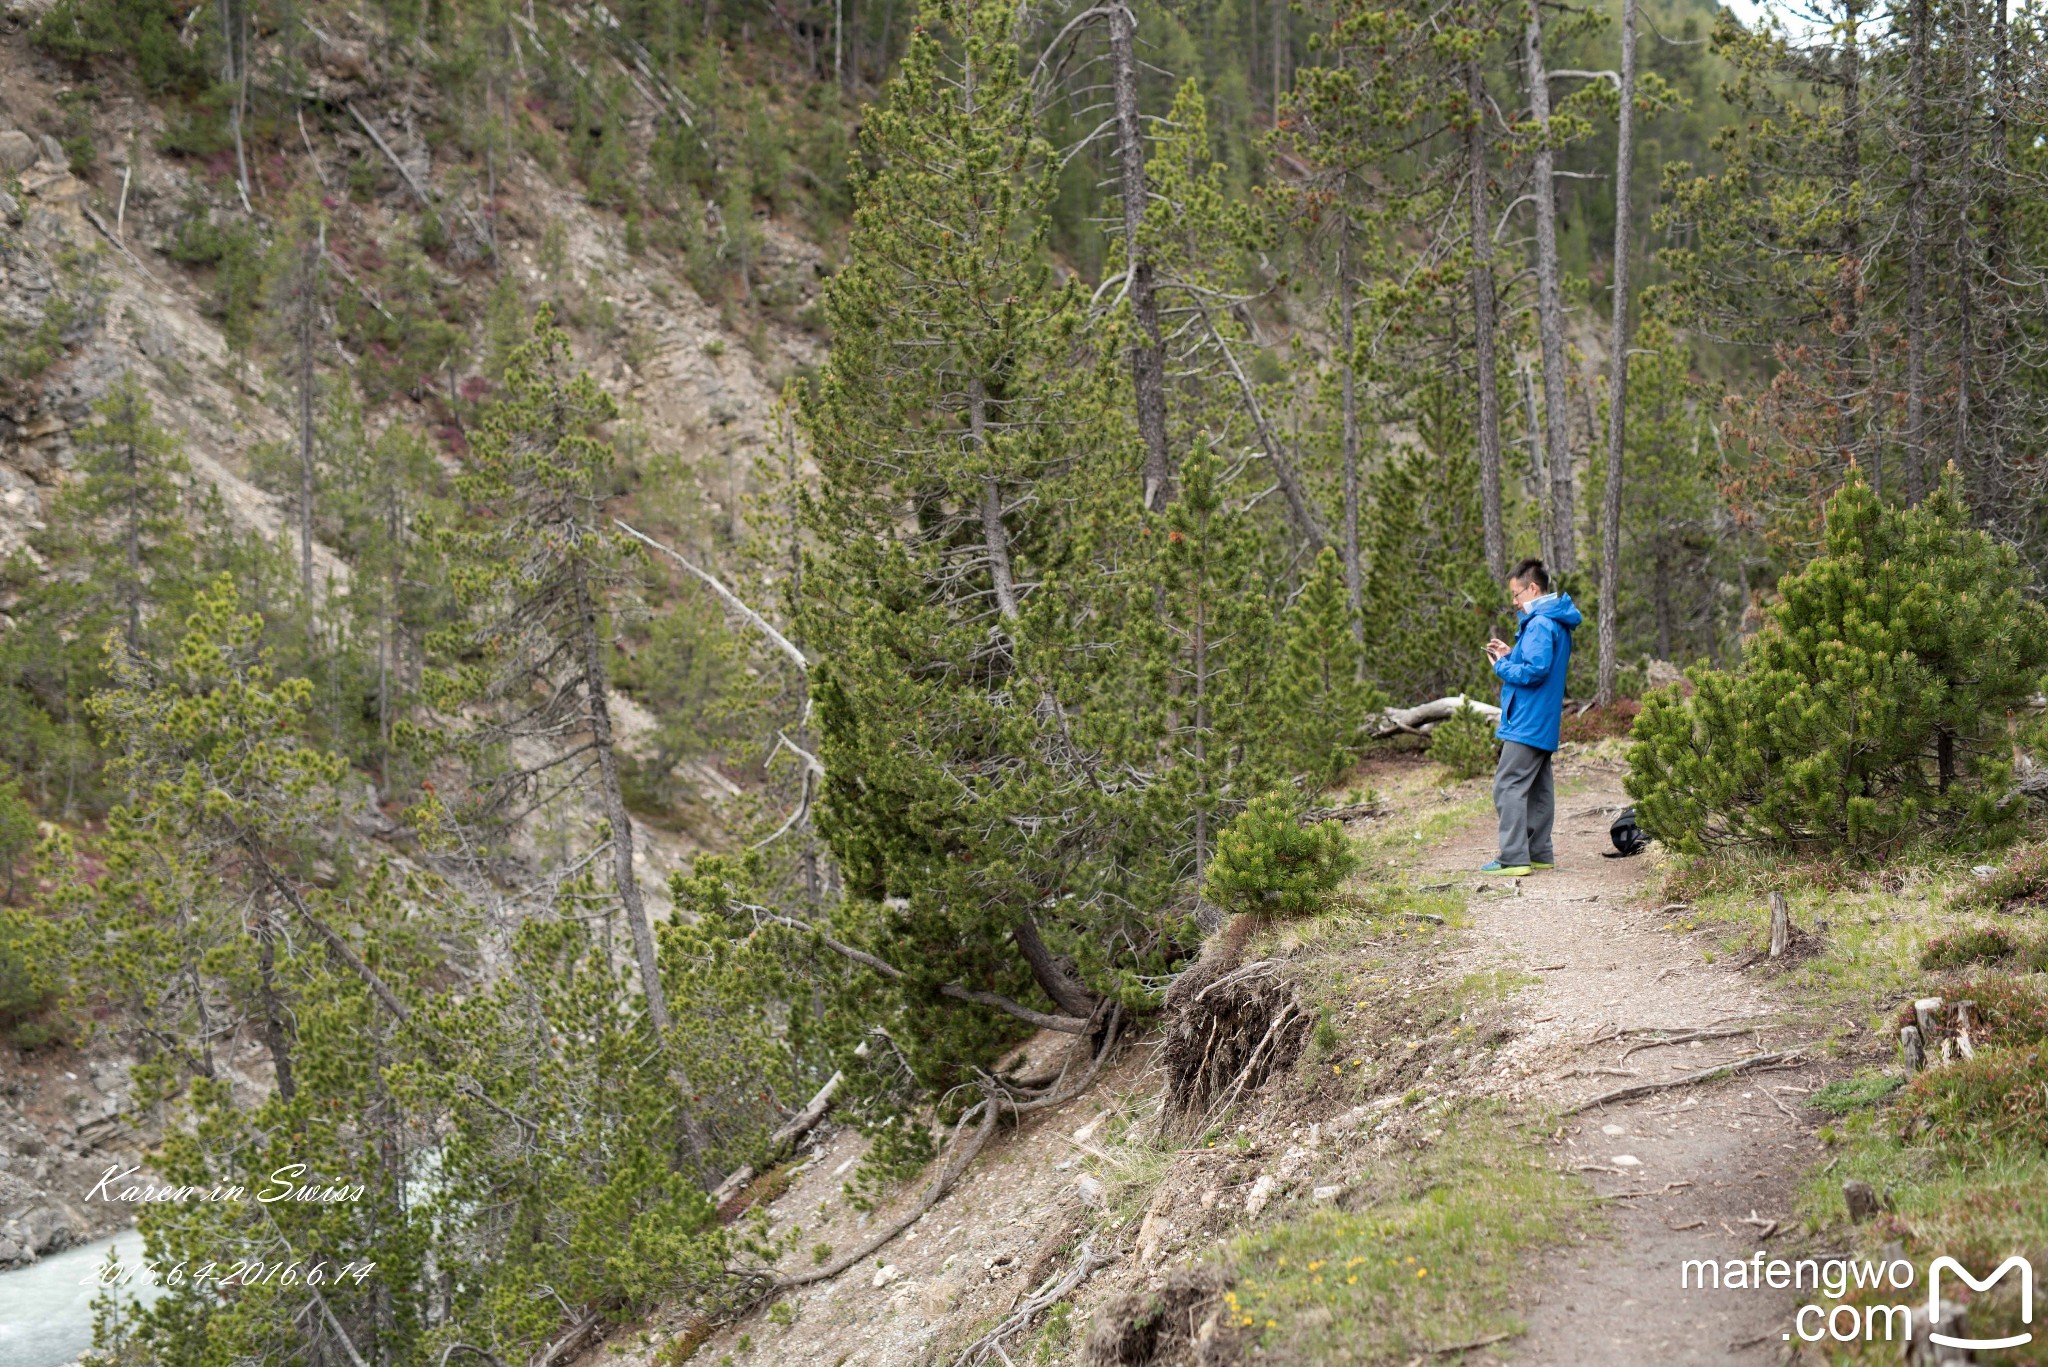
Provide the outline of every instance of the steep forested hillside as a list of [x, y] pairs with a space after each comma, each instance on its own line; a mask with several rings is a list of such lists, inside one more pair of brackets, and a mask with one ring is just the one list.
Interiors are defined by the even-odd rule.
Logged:
[[[800, 1231], [762, 1215], [777, 1165], [827, 1111], [868, 1138], [844, 1191], [869, 1204], [930, 1166], [929, 1205], [1001, 1131], [1071, 1102], [1135, 1039], [1237, 1004], [1238, 1054], [1196, 1052], [1197, 1119], [1225, 1115], [1334, 1028], [1282, 994], [1202, 996], [1255, 937], [1298, 918], [1407, 914], [1333, 820], [1375, 810], [1351, 775], [1372, 749], [1422, 736], [1453, 771], [1490, 768], [1494, 741], [1455, 695], [1488, 693], [1508, 567], [1535, 555], [1587, 612], [1567, 684], [1576, 736], [1621, 735], [1647, 687], [1632, 780], [1651, 834], [1700, 859], [1727, 844], [1853, 862], [2014, 838], [2029, 829], [2022, 713], [2048, 665], [2036, 619], [2048, 386], [2039, 303], [2048, 265], [2043, 13], [2002, 0], [1833, 7], [1823, 28], [1752, 28], [1693, 0], [1551, 3], [857, 4], [16, 0], [0, 42], [0, 864], [0, 1024], [23, 1067], [69, 1049], [124, 1066], [125, 1135], [172, 1186], [248, 1185], [289, 1163], [356, 1196], [329, 1203], [161, 1202], [138, 1215], [155, 1266], [304, 1261], [290, 1281], [194, 1276], [100, 1326], [110, 1362], [559, 1362], [660, 1305], [707, 1326], [867, 1263], [904, 1226], [889, 1220], [792, 1274]], [[0, 1236], [24, 1260], [100, 1228], [45, 1163]]]

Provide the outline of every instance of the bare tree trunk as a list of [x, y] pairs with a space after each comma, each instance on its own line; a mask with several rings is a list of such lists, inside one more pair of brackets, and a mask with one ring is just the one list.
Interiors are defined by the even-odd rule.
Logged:
[[388, 785], [392, 731], [395, 638], [402, 567], [400, 501], [398, 496], [396, 471], [391, 471], [386, 492], [386, 571], [380, 627], [378, 696], [380, 779]]
[[1118, 150], [1128, 292], [1137, 329], [1130, 351], [1138, 427], [1145, 446], [1143, 497], [1146, 508], [1154, 514], [1163, 511], [1170, 499], [1174, 469], [1167, 437], [1164, 353], [1151, 257], [1141, 240], [1140, 228], [1148, 199], [1145, 146], [1138, 96], [1138, 70], [1134, 40], [1137, 20], [1127, 4], [1117, 4], [1108, 15], [1114, 105], [1118, 129]]
[[1273, 0], [1271, 59], [1271, 98], [1273, 127], [1278, 128], [1282, 104], [1288, 8], [1288, 0]]
[[316, 375], [314, 349], [318, 318], [318, 275], [321, 244], [310, 237], [300, 244], [297, 329], [297, 388], [300, 468], [298, 522], [302, 596], [310, 635], [313, 630], [313, 510], [316, 446], [315, 402]]
[[1568, 573], [1576, 568], [1575, 496], [1567, 427], [1568, 379], [1566, 371], [1561, 276], [1557, 245], [1554, 151], [1550, 148], [1551, 114], [1547, 72], [1542, 51], [1540, 0], [1528, 0], [1525, 36], [1526, 72], [1532, 111], [1541, 138], [1534, 160], [1533, 191], [1536, 207], [1538, 295], [1538, 326], [1543, 374], [1546, 455], [1549, 475], [1553, 552], [1547, 559], [1553, 572]]
[[1554, 568], [1556, 563], [1556, 522], [1552, 515], [1554, 490], [1549, 479], [1542, 439], [1532, 371], [1525, 362], [1521, 369], [1522, 392], [1525, 409], [1530, 461], [1536, 487], [1539, 506], [1539, 554], [1547, 566]]
[[123, 590], [126, 601], [126, 644], [131, 653], [140, 649], [140, 620], [143, 591], [141, 560], [140, 454], [135, 436], [136, 414], [132, 391], [123, 391], [121, 421], [127, 434], [125, 457], [127, 477], [125, 526], [124, 531], [127, 577]]
[[1354, 638], [1363, 641], [1361, 552], [1360, 548], [1361, 482], [1359, 466], [1359, 432], [1354, 351], [1356, 342], [1354, 292], [1350, 272], [1350, 226], [1348, 219], [1339, 229], [1337, 272], [1341, 326], [1342, 366], [1343, 562], [1348, 607]]
[[1839, 193], [1843, 199], [1838, 244], [1838, 264], [1835, 305], [1838, 319], [1837, 364], [1837, 446], [1844, 466], [1856, 457], [1861, 444], [1857, 418], [1863, 406], [1857, 395], [1856, 371], [1862, 328], [1859, 294], [1861, 283], [1861, 214], [1851, 210], [1861, 177], [1861, 78], [1857, 4], [1851, 0], [1845, 6], [1840, 150], [1836, 176]]
[[1907, 335], [1905, 490], [1908, 505], [1918, 504], [1925, 488], [1926, 421], [1925, 380], [1927, 341], [1926, 332], [1927, 172], [1926, 76], [1930, 0], [1913, 0], [1908, 70], [1909, 170], [1908, 198]]
[[[1209, 781], [1206, 770], [1211, 708], [1209, 696], [1208, 653], [1208, 589], [1205, 584], [1196, 595], [1190, 640], [1193, 693], [1191, 700], [1192, 746], [1195, 771], [1205, 786]], [[1201, 888], [1210, 854], [1211, 818], [1208, 801], [1194, 803], [1194, 882], [1197, 889]], [[1206, 544], [1207, 526], [1203, 530]]]
[[[1969, 208], [1960, 209], [1954, 216], [1954, 252], [1957, 299], [1957, 393], [1950, 460], [1958, 470], [1971, 472], [1970, 445], [1974, 367], [1977, 256], [1971, 234]], [[1957, 9], [1954, 47], [1959, 53], [1960, 90], [1955, 100], [1959, 125], [1953, 135], [1960, 148], [1952, 157], [1961, 166], [1963, 182], [1958, 198], [1967, 206], [1982, 200], [1982, 188], [1975, 178], [1977, 167], [1977, 116], [1985, 96], [1978, 83], [1978, 51], [1975, 26], [1976, 0], [1965, 0]]]
[[274, 939], [276, 932], [274, 918], [267, 914], [256, 929], [258, 981], [264, 1014], [263, 1026], [267, 1050], [272, 1058], [278, 1095], [283, 1101], [290, 1102], [296, 1093], [288, 1033], [284, 1021], [284, 1007], [274, 979], [275, 956]]
[[1654, 560], [1652, 591], [1658, 646], [1658, 658], [1667, 661], [1672, 658], [1673, 642], [1673, 615], [1670, 591], [1670, 558], [1661, 532]]
[[1480, 66], [1476, 59], [1464, 63], [1468, 105], [1466, 142], [1471, 201], [1472, 286], [1478, 397], [1478, 445], [1480, 464], [1483, 533], [1487, 565], [1495, 580], [1503, 579], [1507, 571], [1502, 502], [1502, 460], [1496, 348], [1496, 288], [1493, 270], [1494, 250], [1488, 198], [1488, 164], [1484, 114], [1486, 103]]
[[[601, 807], [611, 829], [615, 891], [626, 915], [651, 1025], [665, 1050], [670, 1048], [673, 1021], [661, 976], [656, 945], [635, 872], [633, 827], [624, 803], [608, 699], [608, 677], [595, 602], [580, 564], [573, 574], [574, 604], [577, 616], [587, 720], [598, 759]], [[708, 1136], [694, 1110], [694, 1087], [671, 1051], [669, 1073], [685, 1095], [682, 1110], [685, 1128], [694, 1151], [701, 1155], [708, 1147]]]
[[1619, 105], [1615, 181], [1615, 224], [1613, 258], [1607, 453], [1602, 509], [1602, 553], [1597, 620], [1599, 649], [1597, 699], [1603, 706], [1614, 702], [1617, 673], [1618, 594], [1628, 356], [1628, 266], [1630, 249], [1631, 187], [1635, 53], [1636, 0], [1623, 0]]
[[250, 184], [243, 131], [249, 81], [248, 60], [248, 41], [249, 35], [248, 0], [243, 0], [239, 7], [238, 39], [231, 47], [230, 59], [235, 68], [237, 90], [231, 116], [236, 156], [238, 193], [245, 212], [253, 215], [249, 189]]
[[1098, 1003], [1094, 995], [1082, 984], [1069, 975], [1055, 962], [1043, 940], [1034, 918], [1027, 911], [1019, 920], [1013, 931], [1013, 937], [1040, 987], [1057, 1007], [1071, 1015], [1086, 1017], [1092, 1015]]
[[[992, 585], [999, 612], [1005, 623], [1014, 622], [1020, 615], [1020, 606], [1016, 595], [1007, 529], [1003, 521], [1001, 490], [997, 480], [989, 478], [983, 482], [979, 511], [986, 552], [989, 558]], [[969, 381], [970, 432], [977, 449], [986, 449], [986, 391], [982, 380], [978, 377]]]
[[2013, 96], [2008, 0], [1994, 0], [1992, 11], [1992, 67], [1987, 134], [1990, 183], [1985, 194], [1984, 262], [1985, 286], [1983, 304], [1988, 319], [1983, 350], [1989, 374], [1982, 380], [1981, 450], [1972, 462], [1974, 500], [1980, 516], [2003, 505], [2006, 485], [2004, 464], [2005, 432], [2010, 410], [2006, 377], [2009, 371], [2010, 266], [2008, 229], [2011, 185], [2008, 158], [2008, 118]]

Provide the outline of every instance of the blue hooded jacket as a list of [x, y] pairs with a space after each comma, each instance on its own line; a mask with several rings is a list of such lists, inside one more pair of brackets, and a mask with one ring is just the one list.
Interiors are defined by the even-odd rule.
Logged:
[[1518, 742], [1536, 749], [1553, 752], [1559, 747], [1562, 710], [1573, 630], [1584, 619], [1567, 593], [1550, 593], [1533, 600], [1519, 615], [1517, 638], [1510, 652], [1494, 663], [1494, 671], [1501, 680], [1501, 717], [1495, 732], [1501, 740]]

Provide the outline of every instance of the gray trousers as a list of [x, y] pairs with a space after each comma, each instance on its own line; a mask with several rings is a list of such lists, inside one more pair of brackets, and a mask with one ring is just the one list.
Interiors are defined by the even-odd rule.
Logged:
[[1554, 863], [1553, 832], [1555, 806], [1551, 753], [1515, 741], [1504, 741], [1497, 767], [1493, 795], [1499, 818], [1498, 860], [1509, 867], [1533, 862]]

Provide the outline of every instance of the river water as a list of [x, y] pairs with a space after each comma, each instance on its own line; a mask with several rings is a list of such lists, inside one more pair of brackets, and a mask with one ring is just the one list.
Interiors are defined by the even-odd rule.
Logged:
[[55, 1367], [72, 1362], [92, 1346], [92, 1302], [102, 1282], [101, 1267], [110, 1249], [116, 1251], [128, 1279], [119, 1291], [147, 1303], [161, 1294], [141, 1267], [142, 1239], [136, 1231], [130, 1230], [45, 1257], [24, 1268], [0, 1274], [0, 1367]]

